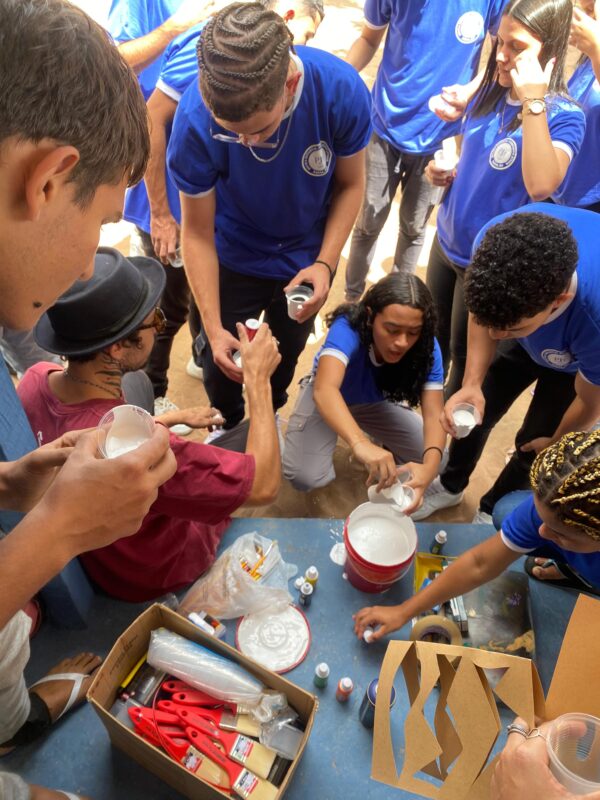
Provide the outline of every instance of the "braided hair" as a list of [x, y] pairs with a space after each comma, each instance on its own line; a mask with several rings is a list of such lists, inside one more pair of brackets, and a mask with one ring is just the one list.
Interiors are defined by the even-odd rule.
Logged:
[[345, 316], [350, 324], [358, 333], [362, 344], [368, 349], [373, 343], [373, 334], [372, 327], [375, 317], [390, 305], [396, 304], [420, 310], [423, 316], [423, 321], [420, 337], [397, 363], [385, 363], [376, 370], [376, 384], [387, 399], [393, 402], [407, 402], [413, 407], [419, 405], [421, 392], [433, 365], [434, 342], [436, 323], [436, 317], [434, 305], [430, 292], [422, 280], [412, 274], [400, 272], [388, 275], [371, 286], [359, 302], [342, 304], [327, 316], [326, 323], [330, 326], [338, 317]]
[[274, 12], [267, 10], [258, 2], [244, 3], [237, 2], [227, 6], [209, 20], [198, 39], [197, 52], [200, 74], [200, 88], [204, 102], [215, 117], [232, 122], [242, 122], [259, 111], [271, 110], [282, 95], [289, 68], [292, 37], [282, 18]]
[[539, 453], [532, 465], [530, 475], [531, 484], [537, 497], [551, 508], [565, 525], [574, 527], [586, 534], [595, 541], [600, 541], [600, 429], [590, 432], [579, 432], [569, 433]]

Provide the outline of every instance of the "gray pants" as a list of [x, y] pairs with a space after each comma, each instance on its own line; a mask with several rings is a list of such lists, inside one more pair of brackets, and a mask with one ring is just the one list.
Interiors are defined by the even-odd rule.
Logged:
[[[23, 671], [29, 658], [29, 634], [31, 621], [27, 615], [19, 611], [0, 632], [0, 743], [7, 741], [20, 729], [27, 719], [30, 708], [30, 701], [24, 678]], [[16, 775], [0, 771], [0, 799], [5, 800], [30, 800], [30, 790], [26, 783]]]
[[433, 154], [411, 154], [399, 152], [374, 132], [367, 148], [366, 158], [367, 166], [366, 185], [362, 208], [353, 231], [346, 273], [346, 295], [348, 299], [356, 299], [363, 293], [367, 275], [373, 258], [378, 237], [386, 221], [399, 185], [402, 189], [399, 216], [399, 233], [394, 260], [393, 270], [414, 273], [424, 240], [426, 224], [432, 212], [437, 188], [430, 185], [423, 173]]
[[[335, 477], [333, 455], [338, 439], [337, 433], [323, 420], [314, 402], [312, 381], [305, 379], [287, 429], [283, 459], [283, 474], [297, 490], [306, 491], [328, 485]], [[362, 429], [376, 440], [384, 442], [399, 464], [412, 461], [421, 462], [423, 450], [423, 426], [421, 416], [412, 410], [401, 405], [386, 401], [376, 403], [368, 403], [349, 406], [349, 410]]]
[[31, 331], [18, 331], [7, 328], [0, 328], [0, 350], [8, 363], [14, 370], [20, 379], [27, 369], [42, 361], [51, 362], [62, 365], [61, 357], [50, 353], [38, 346]]

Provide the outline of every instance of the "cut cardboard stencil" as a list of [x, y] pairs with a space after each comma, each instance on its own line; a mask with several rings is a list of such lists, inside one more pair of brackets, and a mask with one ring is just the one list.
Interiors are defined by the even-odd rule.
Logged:
[[[517, 715], [521, 716], [533, 726], [535, 717], [544, 715], [544, 700], [537, 672], [529, 659], [429, 642], [396, 642], [389, 643], [380, 674], [375, 717], [372, 778], [426, 797], [442, 800], [461, 800], [471, 793], [473, 800], [486, 794], [479, 794], [479, 777], [502, 730], [494, 693], [485, 675], [485, 669], [501, 668], [506, 670], [499, 684], [503, 702]], [[405, 745], [403, 762], [399, 773], [391, 740], [389, 710], [385, 705], [397, 672], [401, 666], [411, 705], [404, 724]], [[424, 708], [439, 681], [440, 688], [432, 728], [425, 716]], [[440, 785], [433, 784], [418, 773], [434, 777]]]
[[[600, 716], [600, 692], [589, 692], [589, 686], [596, 686], [600, 656], [600, 601], [581, 595], [578, 600], [566, 632], [546, 703], [535, 666], [529, 659], [500, 653], [429, 642], [392, 641], [388, 646], [380, 673], [376, 704], [371, 778], [434, 800], [488, 800], [491, 779], [497, 758], [489, 759], [502, 729], [496, 702], [501, 701], [517, 716], [521, 717], [533, 728], [536, 718], [549, 719], [572, 710]], [[401, 667], [410, 706], [404, 725], [404, 757], [399, 772], [392, 742], [389, 705], [392, 686]], [[495, 687], [491, 686], [486, 673], [489, 669], [500, 675]], [[435, 708], [431, 725], [424, 712]], [[399, 677], [396, 688], [401, 691]]]

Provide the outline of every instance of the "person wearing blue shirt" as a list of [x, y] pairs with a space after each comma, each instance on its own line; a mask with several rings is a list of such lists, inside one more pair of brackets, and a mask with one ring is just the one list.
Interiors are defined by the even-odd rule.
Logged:
[[107, 28], [118, 47], [120, 54], [136, 73], [146, 101], [154, 89], [159, 75], [163, 51], [171, 41], [202, 20], [215, 9], [214, 3], [200, 0], [112, 0], [108, 17]]
[[[262, 314], [279, 340], [282, 362], [272, 378], [273, 403], [276, 410], [287, 401], [286, 391], [313, 324], [313, 318], [326, 299], [342, 249], [358, 211], [364, 183], [364, 150], [370, 134], [370, 103], [368, 91], [356, 71], [332, 55], [312, 48], [291, 48], [290, 35], [281, 17], [257, 3], [232, 4], [208, 21], [198, 41], [200, 85], [192, 84], [182, 97], [175, 116], [168, 149], [168, 168], [180, 193], [182, 208], [182, 244], [186, 269], [208, 340], [204, 358], [204, 381], [210, 399], [226, 418], [225, 429], [233, 428], [244, 418], [243, 373], [232, 357], [239, 348], [235, 324]], [[304, 283], [310, 284], [314, 294], [293, 319], [289, 316], [285, 291]]]
[[[365, 0], [363, 32], [350, 49], [347, 60], [360, 72], [369, 64], [385, 35], [384, 51], [372, 92], [373, 101], [372, 118], [374, 130], [367, 152], [367, 182], [362, 209], [353, 233], [346, 274], [346, 298], [352, 302], [362, 294], [378, 237], [388, 216], [397, 188], [401, 186], [399, 233], [394, 260], [394, 270], [414, 272], [423, 243], [426, 224], [433, 208], [435, 190], [424, 177], [425, 166], [444, 139], [460, 132], [460, 122], [445, 122], [438, 117], [431, 101], [445, 87], [450, 94], [459, 88], [469, 96], [479, 84], [475, 76], [486, 31], [496, 31], [506, 0], [457, 0], [435, 3], [417, 0], [399, 3], [391, 0]], [[473, 85], [466, 91], [462, 85], [473, 80]]]
[[[176, 39], [198, 24], [216, 10], [215, 3], [210, 0], [113, 0], [109, 12], [107, 26], [122, 56], [136, 73], [144, 97], [147, 101], [153, 93], [164, 59], [163, 51]], [[167, 328], [158, 338], [146, 368], [155, 396], [154, 410], [157, 415], [178, 411], [177, 407], [167, 396], [170, 353], [174, 336], [188, 318], [193, 341], [200, 332], [198, 313], [190, 298], [189, 288], [183, 270], [176, 268], [182, 264], [175, 254], [176, 245], [168, 255], [159, 251], [151, 234], [149, 222], [148, 201], [144, 183], [141, 182], [127, 192], [123, 218], [137, 226], [131, 237], [130, 255], [157, 258], [164, 264], [167, 280], [161, 303], [168, 321]], [[201, 378], [202, 374], [192, 357], [187, 366], [188, 374]], [[172, 426], [173, 432], [183, 436], [192, 432], [189, 426], [178, 424]], [[176, 200], [177, 191], [171, 191], [171, 199]]]
[[[329, 332], [315, 359], [312, 375], [305, 380], [287, 430], [283, 460], [284, 474], [296, 489], [305, 491], [326, 485], [334, 479], [333, 455], [339, 435], [350, 446], [353, 456], [368, 469], [367, 483], [377, 483], [379, 488], [391, 486], [398, 478], [397, 462], [413, 474], [409, 483], [416, 495], [408, 511], [419, 506], [423, 492], [438, 473], [446, 438], [439, 421], [443, 400], [443, 372], [440, 349], [435, 336], [435, 314], [430, 294], [422, 281], [410, 273], [393, 273], [372, 286], [358, 303], [340, 305], [328, 318]], [[422, 418], [410, 407], [421, 404]], [[374, 444], [370, 437], [386, 446]]]
[[570, 42], [580, 50], [581, 56], [568, 85], [569, 93], [581, 106], [585, 114], [586, 122], [586, 129], [580, 152], [567, 173], [565, 179], [553, 197], [555, 202], [573, 207], [587, 208], [596, 212], [600, 211], [600, 150], [597, 145], [600, 138], [600, 85], [598, 79], [600, 75], [600, 23], [598, 19], [600, 12], [600, 4], [594, 0], [583, 0], [583, 8], [574, 7]]
[[524, 390], [537, 380], [535, 391], [528, 410], [515, 439], [515, 451], [491, 489], [481, 499], [476, 521], [488, 521], [496, 502], [511, 491], [527, 487], [527, 474], [534, 453], [569, 431], [590, 429], [600, 417], [600, 257], [597, 246], [600, 235], [600, 218], [593, 212], [540, 202], [495, 218], [481, 231], [475, 243], [475, 252], [465, 280], [465, 298], [469, 314], [469, 343], [463, 387], [446, 402], [443, 424], [453, 434], [452, 411], [456, 403], [474, 403], [483, 420], [466, 439], [452, 441], [447, 469], [432, 484], [423, 505], [415, 516], [420, 519], [439, 509], [460, 503], [469, 480], [492, 429]]
[[[574, 432], [565, 435], [538, 455], [532, 465], [530, 478], [533, 496], [527, 499], [504, 520], [500, 531], [463, 554], [426, 587], [401, 605], [362, 608], [354, 617], [356, 635], [361, 638], [366, 627], [380, 626], [372, 638], [372, 642], [402, 627], [411, 619], [436, 606], [473, 590], [498, 576], [523, 554], [532, 554], [525, 564], [526, 571], [534, 578], [600, 595], [600, 524], [597, 511], [600, 488], [600, 430], [591, 432]], [[541, 567], [536, 562], [545, 563], [546, 558], [553, 560], [553, 569]]]
[[467, 341], [467, 319], [463, 291], [464, 271], [469, 262], [475, 237], [484, 224], [497, 215], [552, 195], [562, 182], [571, 161], [578, 153], [585, 131], [585, 118], [582, 110], [567, 97], [563, 74], [572, 10], [571, 0], [510, 0], [501, 19], [497, 39], [489, 58], [481, 85], [464, 119], [461, 156], [456, 169], [450, 173], [430, 162], [425, 171], [435, 185], [449, 187], [438, 211], [436, 236], [431, 249], [427, 271], [427, 281], [438, 310], [440, 339], [446, 371], [452, 361], [446, 392], [448, 397], [460, 388], [465, 365]]

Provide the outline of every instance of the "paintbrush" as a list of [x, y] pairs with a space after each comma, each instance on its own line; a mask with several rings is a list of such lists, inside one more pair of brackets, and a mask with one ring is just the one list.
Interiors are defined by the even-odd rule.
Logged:
[[194, 747], [225, 771], [229, 776], [231, 788], [237, 795], [245, 800], [275, 800], [279, 791], [277, 787], [265, 780], [261, 780], [258, 776], [246, 768], [228, 758], [205, 734], [194, 728], [187, 728], [185, 732], [187, 737]]
[[180, 708], [175, 712], [184, 726], [189, 726], [197, 730], [223, 745], [226, 755], [234, 761], [246, 767], [261, 778], [267, 778], [277, 756], [275, 751], [241, 734], [230, 733], [217, 728], [193, 710], [185, 708]]
[[215, 708], [205, 708], [187, 700], [187, 692], [182, 692], [173, 694], [173, 701], [159, 701], [157, 705], [160, 710], [175, 713], [175, 707], [192, 710], [201, 716], [211, 721], [224, 731], [236, 731], [247, 736], [258, 738], [261, 732], [261, 724], [249, 715], [233, 714], [225, 709]]

